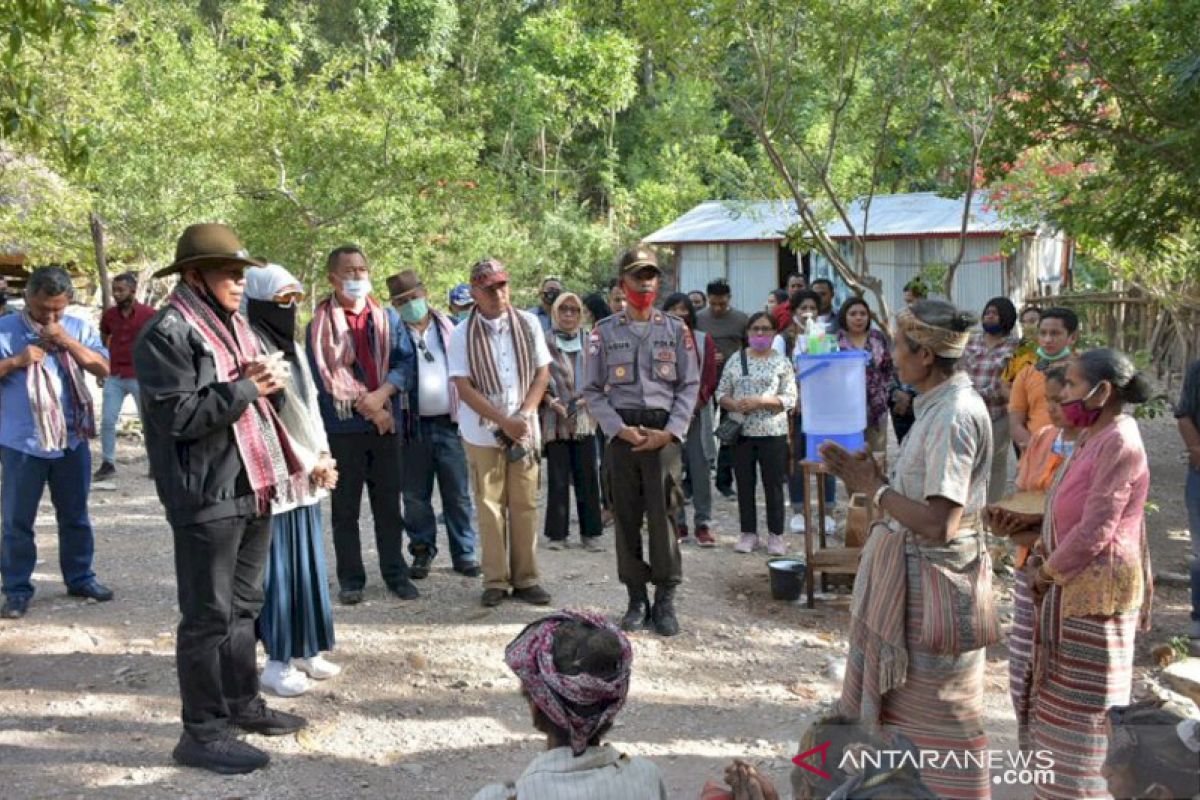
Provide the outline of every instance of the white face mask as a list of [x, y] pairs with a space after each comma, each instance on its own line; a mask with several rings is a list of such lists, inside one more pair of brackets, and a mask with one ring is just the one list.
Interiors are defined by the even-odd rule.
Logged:
[[370, 281], [365, 279], [361, 280], [350, 280], [342, 281], [342, 293], [348, 298], [355, 301], [364, 299], [371, 294], [372, 287]]

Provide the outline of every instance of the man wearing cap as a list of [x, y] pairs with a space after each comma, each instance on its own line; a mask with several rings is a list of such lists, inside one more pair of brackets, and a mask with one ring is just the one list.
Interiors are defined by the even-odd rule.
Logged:
[[[466, 456], [458, 430], [458, 393], [450, 379], [447, 352], [455, 326], [450, 318], [428, 306], [426, 289], [416, 273], [408, 269], [387, 279], [391, 305], [389, 311], [395, 349], [406, 354], [416, 351], [415, 374], [404, 390], [405, 420], [401, 435], [404, 444], [403, 517], [409, 536], [409, 551], [412, 556], [411, 575], [414, 579], [425, 579], [436, 554], [437, 519], [432, 504], [434, 480], [439, 484], [453, 569], [466, 577], [479, 577]], [[401, 376], [390, 374], [389, 379], [402, 380]]]
[[[626, 301], [625, 310], [599, 322], [591, 334], [584, 395], [592, 414], [608, 438], [607, 477], [614, 502], [618, 577], [627, 587], [630, 605], [621, 621], [622, 629], [630, 631], [651, 627], [662, 636], [675, 635], [679, 630], [673, 604], [674, 592], [681, 579], [681, 563], [674, 520], [683, 500], [681, 484], [681, 443], [685, 439], [699, 391], [699, 365], [683, 322], [653, 307], [661, 276], [653, 250], [639, 246], [625, 253], [620, 260], [620, 275]], [[649, 564], [644, 558], [641, 531], [644, 517], [648, 531]], [[653, 608], [647, 593], [647, 582], [656, 586]]]
[[93, 565], [94, 537], [87, 506], [91, 460], [89, 441], [95, 434], [94, 411], [84, 372], [103, 380], [109, 372], [108, 354], [94, 328], [82, 319], [64, 314], [74, 291], [69, 275], [59, 267], [42, 267], [32, 272], [25, 290], [25, 311], [0, 318], [0, 449], [2, 533], [0, 568], [4, 598], [0, 617], [11, 619], [23, 617], [34, 592], [32, 577], [38, 559], [34, 526], [40, 501], [48, 483], [58, 525], [59, 562], [69, 595], [101, 601], [111, 600], [112, 592], [96, 581]]
[[308, 354], [331, 451], [338, 464], [339, 480], [330, 498], [339, 600], [344, 606], [363, 602], [366, 573], [362, 558], [359, 520], [364, 484], [369, 495], [381, 575], [391, 594], [405, 601], [419, 597], [403, 554], [403, 524], [400, 506], [403, 476], [398, 425], [403, 425], [404, 414], [399, 396], [411, 379], [412, 353], [395, 350], [389, 314], [371, 295], [370, 267], [363, 251], [353, 244], [332, 249], [325, 265], [333, 292], [317, 305], [307, 331]]
[[468, 285], [459, 283], [448, 292], [448, 306], [451, 317], [456, 325], [466, 321], [475, 304]]
[[255, 621], [263, 601], [263, 573], [270, 545], [270, 503], [304, 474], [269, 398], [285, 386], [287, 372], [283, 360], [265, 355], [238, 309], [244, 289], [244, 268], [262, 264], [250, 258], [232, 230], [220, 224], [190, 225], [177, 242], [175, 261], [154, 276], [179, 275], [179, 280], [163, 308], [145, 325], [134, 346], [133, 361], [139, 388], [145, 443], [158, 493], [173, 533], [177, 590], [181, 616], [175, 643], [184, 730], [173, 754], [177, 762], [224, 774], [249, 772], [267, 765], [269, 754], [235, 737], [232, 728], [264, 735], [293, 734], [305, 725], [303, 718], [267, 708], [260, 695], [256, 655]]
[[536, 317], [511, 306], [507, 271], [497, 259], [485, 258], [471, 268], [471, 291], [477, 305], [465, 324], [456, 327], [450, 341], [449, 372], [459, 394], [459, 424], [469, 463], [478, 511], [484, 583], [483, 606], [498, 606], [511, 589], [513, 597], [539, 606], [550, 602], [550, 595], [540, 586], [536, 554], [540, 438], [538, 408], [549, 381], [550, 354]]

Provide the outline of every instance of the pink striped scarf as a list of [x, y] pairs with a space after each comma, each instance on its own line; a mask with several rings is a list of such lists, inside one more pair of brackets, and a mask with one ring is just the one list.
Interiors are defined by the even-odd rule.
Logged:
[[[46, 451], [67, 449], [69, 441], [64, 408], [45, 362], [30, 363], [26, 371], [27, 391], [40, 448]], [[66, 350], [59, 348], [50, 350], [48, 345], [43, 344], [47, 349], [47, 357], [55, 360], [69, 397], [77, 409], [74, 420], [75, 436], [85, 441], [95, 437], [95, 422], [93, 402], [80, 366]], [[25, 312], [21, 312], [24, 321], [40, 338], [44, 327]]]
[[[332, 296], [317, 305], [313, 319], [313, 356], [323, 383], [331, 395], [336, 415], [340, 419], [348, 419], [354, 414], [354, 402], [369, 390], [352, 370], [356, 360], [355, 346], [346, 318], [345, 311]], [[389, 363], [390, 337], [388, 317], [374, 298], [368, 297], [366, 301], [375, 330], [374, 357], [378, 385], [385, 383]]]
[[[235, 440], [261, 515], [269, 515], [272, 500], [293, 501], [303, 497], [308, 488], [307, 476], [275, 409], [266, 397], [259, 396], [233, 424]], [[219, 382], [231, 382], [241, 379], [243, 367], [252, 359], [263, 354], [258, 341], [239, 312], [231, 315], [231, 325], [227, 327], [212, 307], [187, 284], [180, 281], [167, 301], [204, 340], [213, 354]]]

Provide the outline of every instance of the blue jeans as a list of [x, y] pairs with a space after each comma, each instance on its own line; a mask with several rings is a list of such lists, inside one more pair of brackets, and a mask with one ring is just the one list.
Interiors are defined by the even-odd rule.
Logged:
[[467, 460], [457, 426], [446, 416], [421, 418], [418, 423], [418, 436], [403, 446], [403, 518], [409, 537], [409, 550], [412, 555], [425, 551], [432, 557], [436, 555], [437, 520], [432, 505], [433, 487], [435, 476], [439, 487], [445, 519], [452, 562], [456, 569], [478, 564], [476, 551], [477, 535], [472, 522], [473, 516]]
[[101, 448], [103, 462], [114, 463], [116, 444], [116, 427], [126, 395], [131, 393], [140, 414], [140, 400], [138, 392], [138, 381], [134, 378], [122, 378], [110, 376], [104, 381], [103, 394], [103, 405], [101, 429]]
[[3, 594], [27, 599], [35, 593], [31, 578], [37, 559], [34, 524], [44, 487], [48, 482], [58, 525], [60, 567], [66, 586], [76, 589], [95, 578], [92, 568], [94, 538], [87, 507], [91, 476], [91, 455], [86, 441], [65, 452], [63, 458], [40, 458], [0, 445], [0, 516], [2, 520], [2, 539], [0, 543], [0, 572], [3, 582]]
[[[806, 484], [803, 475], [801, 463], [806, 457], [806, 437], [802, 430], [802, 415], [797, 415], [791, 416], [793, 436], [793, 470], [789, 478], [789, 498], [795, 513], [799, 513], [803, 506]], [[826, 474], [825, 479], [825, 496], [827, 509], [831, 511], [834, 507], [836, 495], [836, 480], [833, 475]]]
[[1192, 547], [1192, 559], [1190, 567], [1191, 599], [1192, 603], [1190, 636], [1200, 637], [1200, 470], [1189, 467], [1185, 493]]

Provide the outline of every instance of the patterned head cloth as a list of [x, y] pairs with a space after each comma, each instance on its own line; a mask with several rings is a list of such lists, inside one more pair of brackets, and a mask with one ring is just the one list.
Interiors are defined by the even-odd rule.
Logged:
[[[577, 757], [587, 749], [588, 742], [600, 728], [612, 720], [622, 707], [627, 695], [631, 673], [632, 651], [628, 638], [616, 627], [598, 614], [580, 611], [562, 610], [536, 621], [525, 628], [506, 648], [505, 661], [521, 681], [535, 704], [555, 725], [569, 732], [571, 750]], [[555, 667], [553, 654], [555, 633], [560, 624], [569, 620], [612, 632], [620, 641], [621, 659], [616, 675], [609, 681], [586, 673], [567, 675], [559, 673]]]
[[898, 334], [904, 335], [919, 345], [929, 348], [936, 356], [954, 359], [961, 358], [969, 341], [970, 336], [968, 332], [956, 332], [922, 322], [910, 309], [906, 308], [897, 313], [896, 328]]

